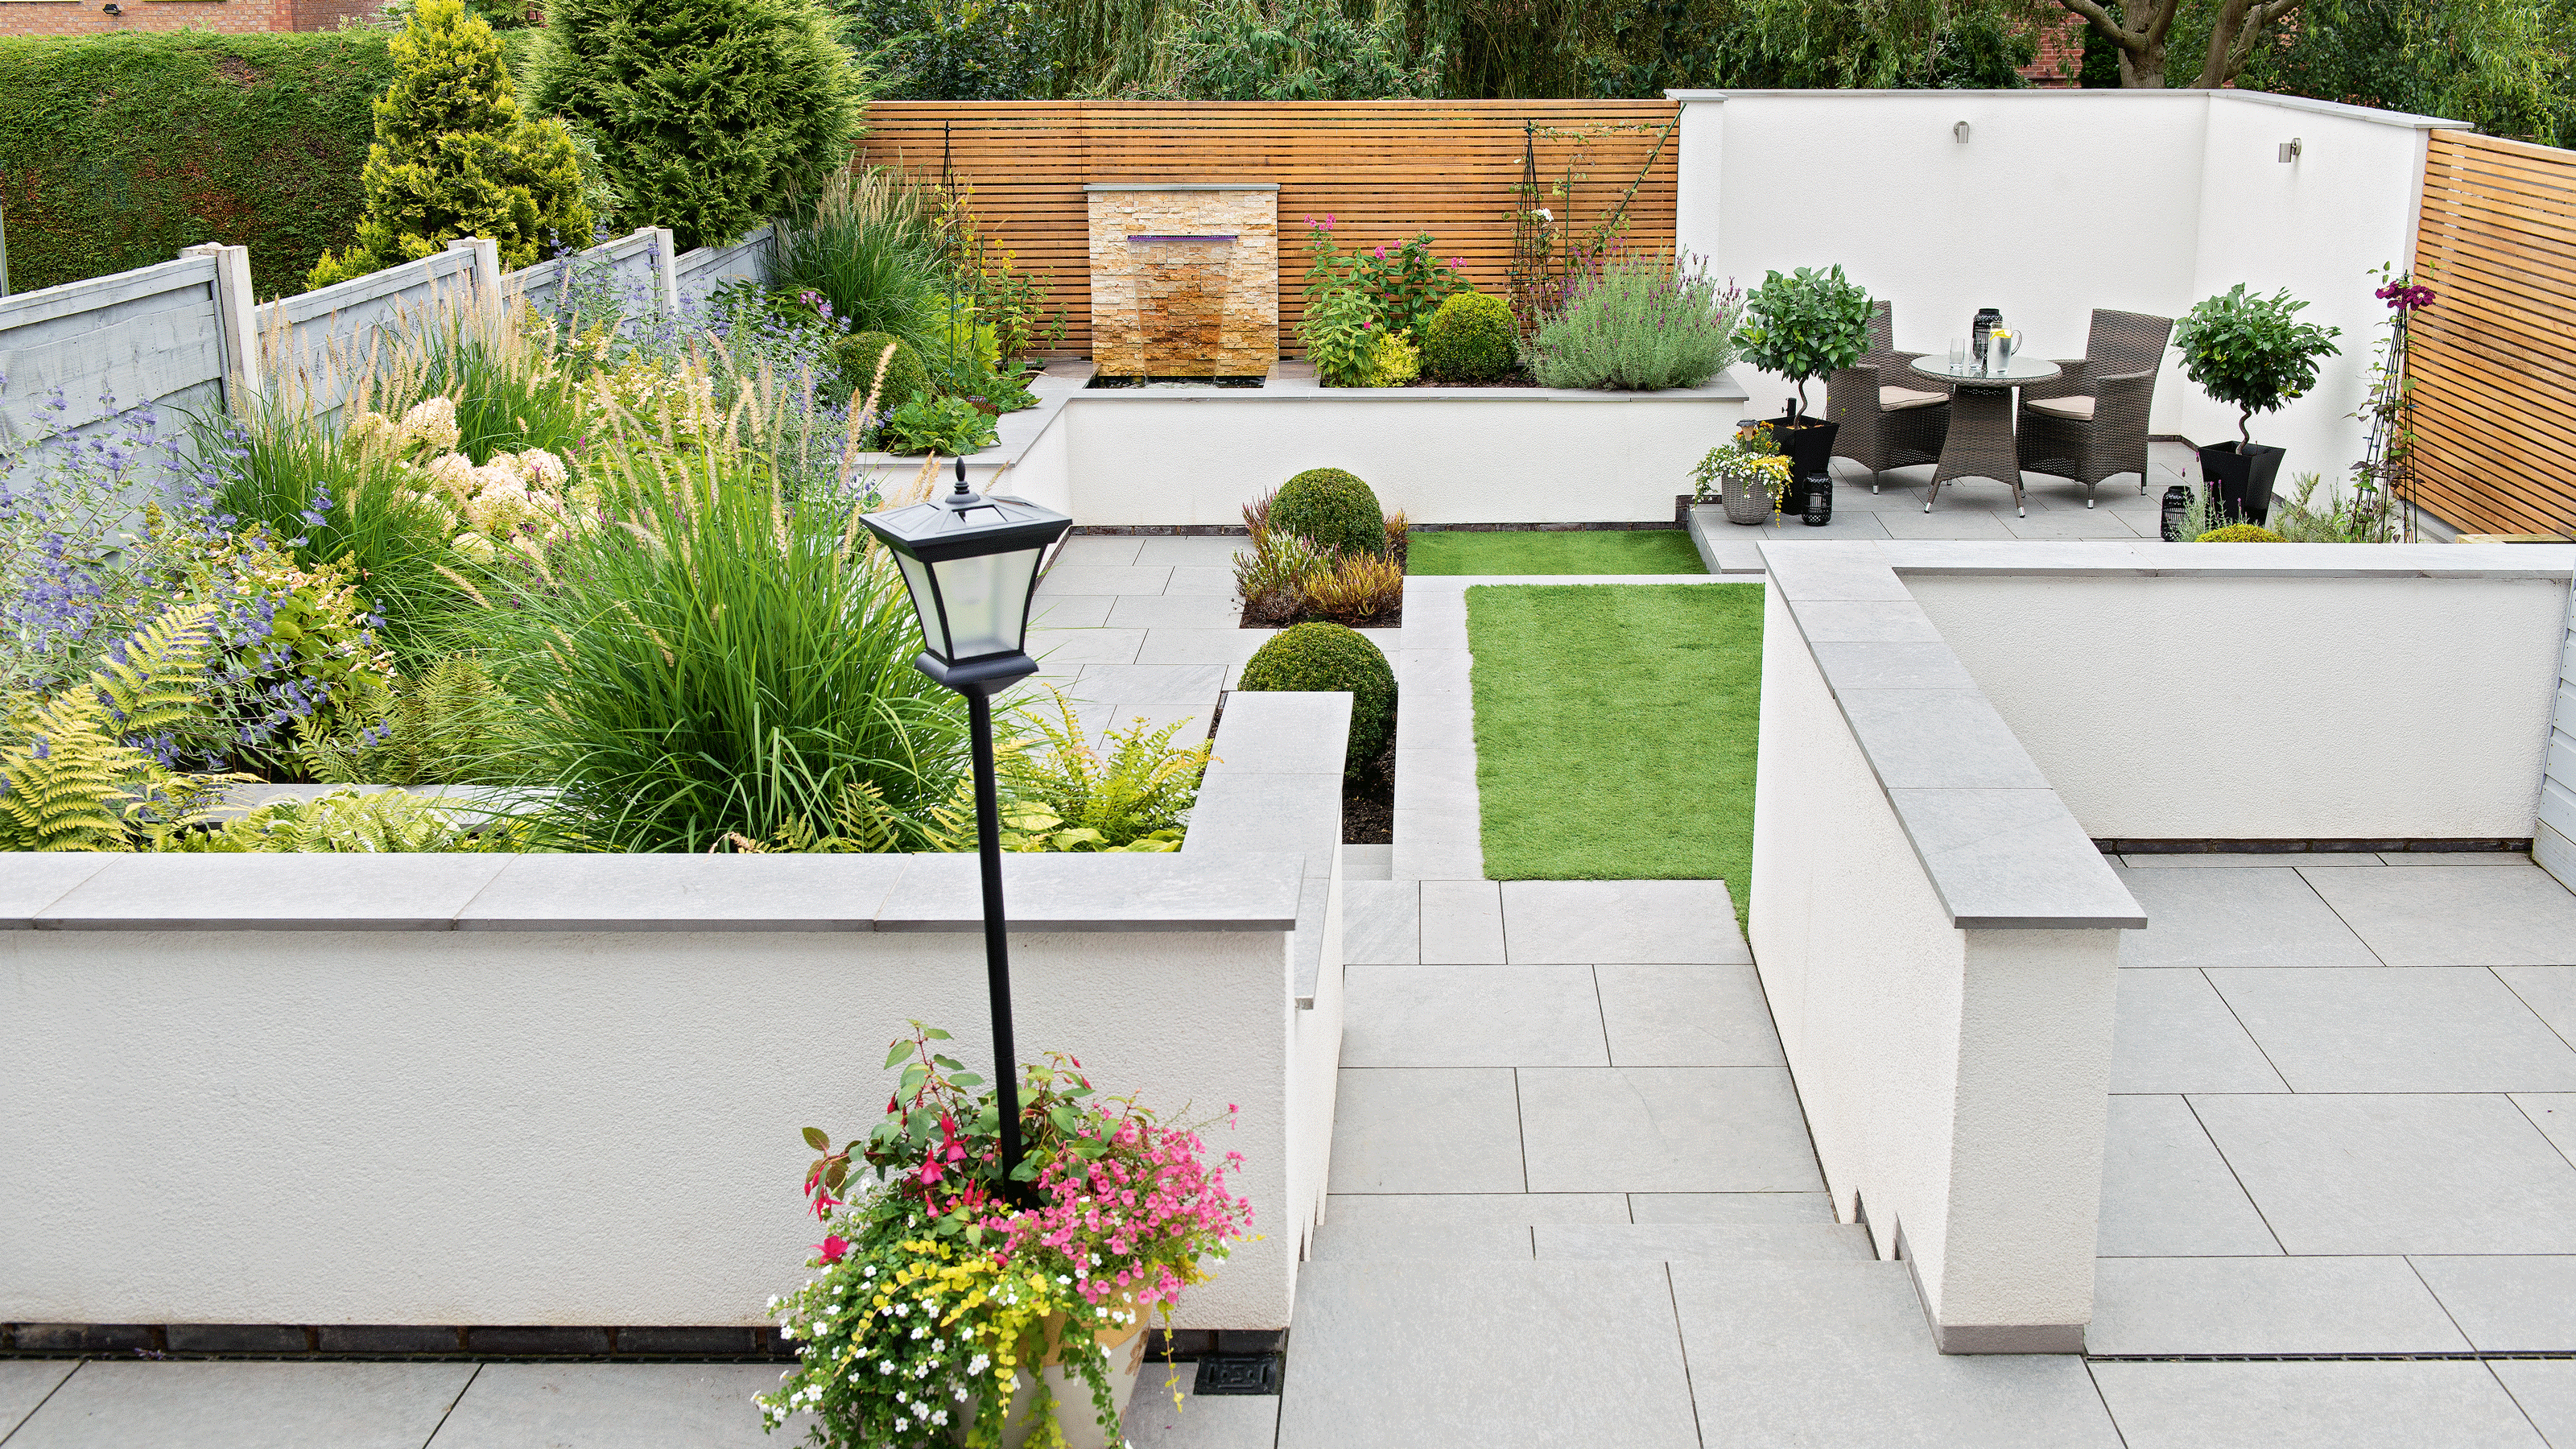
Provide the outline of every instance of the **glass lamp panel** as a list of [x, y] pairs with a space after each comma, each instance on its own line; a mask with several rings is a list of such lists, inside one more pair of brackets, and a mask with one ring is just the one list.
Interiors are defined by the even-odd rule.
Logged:
[[946, 607], [952, 648], [944, 657], [953, 661], [1017, 652], [1024, 648], [1027, 602], [1041, 549], [1025, 549], [935, 563], [942, 601]]
[[941, 658], [954, 658], [942, 620], [928, 565], [907, 554], [895, 550], [894, 555], [901, 569], [918, 615], [927, 649]]

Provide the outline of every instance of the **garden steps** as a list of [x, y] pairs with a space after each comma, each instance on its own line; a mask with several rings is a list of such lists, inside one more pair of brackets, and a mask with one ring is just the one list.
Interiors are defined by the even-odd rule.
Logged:
[[1639, 1223], [1541, 1223], [1534, 1226], [1494, 1221], [1490, 1211], [1463, 1212], [1448, 1221], [1434, 1208], [1401, 1223], [1327, 1220], [1314, 1239], [1310, 1257], [1316, 1262], [1441, 1262], [1493, 1264], [1532, 1261], [1604, 1261], [1701, 1263], [1866, 1261], [1876, 1258], [1866, 1227], [1828, 1223], [1705, 1224]]

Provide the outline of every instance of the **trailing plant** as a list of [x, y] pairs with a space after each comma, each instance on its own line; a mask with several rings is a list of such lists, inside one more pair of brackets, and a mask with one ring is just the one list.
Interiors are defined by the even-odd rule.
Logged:
[[1475, 291], [1460, 291], [1443, 300], [1422, 333], [1423, 371], [1438, 381], [1472, 384], [1490, 382], [1506, 377], [1516, 369], [1515, 331], [1508, 304], [1501, 298]]
[[185, 814], [186, 801], [173, 802], [180, 783], [144, 745], [184, 723], [196, 707], [203, 661], [215, 634], [209, 609], [183, 605], [146, 624], [89, 674], [86, 680], [47, 699], [20, 697], [0, 728], [0, 851], [127, 851], [149, 835], [154, 809]]
[[1737, 355], [1736, 324], [1744, 304], [1740, 292], [1731, 285], [1722, 286], [1685, 257], [1679, 263], [1658, 257], [1628, 255], [1609, 258], [1594, 276], [1577, 282], [1562, 309], [1541, 323], [1525, 350], [1532, 377], [1548, 387], [1634, 390], [1697, 387], [1729, 365]]
[[825, 1131], [806, 1127], [803, 1139], [817, 1154], [803, 1188], [826, 1228], [805, 1287], [770, 1303], [784, 1338], [799, 1343], [799, 1366], [760, 1400], [767, 1429], [810, 1413], [816, 1442], [839, 1449], [996, 1446], [1016, 1397], [1034, 1379], [1031, 1412], [1042, 1436], [1054, 1434], [1053, 1392], [1039, 1368], [1060, 1362], [1066, 1379], [1083, 1383], [1108, 1442], [1125, 1442], [1101, 1335], [1129, 1338], [1190, 1285], [1204, 1280], [1250, 1230], [1252, 1207], [1225, 1187], [1241, 1156], [1214, 1158], [1194, 1128], [1172, 1125], [1133, 1098], [1100, 1097], [1074, 1058], [1060, 1053], [1027, 1068], [1019, 1099], [1023, 1155], [1012, 1186], [1001, 1181], [998, 1098], [986, 1080], [937, 1047], [949, 1034], [914, 1022], [912, 1036], [894, 1042], [885, 1069], [902, 1069], [878, 1126], [836, 1150]]
[[941, 454], [956, 456], [972, 453], [994, 444], [998, 435], [992, 418], [960, 397], [914, 398], [886, 413], [883, 425], [885, 451], [901, 454]]
[[1791, 460], [1781, 453], [1769, 423], [1758, 422], [1739, 427], [1729, 441], [1711, 449], [1693, 469], [1694, 500], [1704, 502], [1722, 490], [1723, 483], [1730, 480], [1761, 489], [1772, 498], [1776, 510], [1788, 492], [1791, 478]]
[[1354, 695], [1346, 761], [1346, 774], [1353, 779], [1375, 762], [1393, 735], [1397, 688], [1390, 665], [1374, 643], [1341, 624], [1309, 621], [1284, 630], [1259, 649], [1245, 665], [1237, 688], [1247, 691], [1303, 691], [1350, 692]]
[[1824, 271], [1801, 267], [1788, 275], [1769, 270], [1762, 285], [1743, 298], [1742, 323], [1736, 330], [1743, 359], [1796, 384], [1800, 412], [1805, 412], [1807, 381], [1854, 365], [1867, 350], [1874, 303], [1867, 290], [1845, 279], [1839, 263]]
[[523, 119], [491, 27], [466, 13], [460, 0], [420, 0], [403, 32], [390, 42], [396, 77], [375, 106], [375, 134], [362, 177], [367, 202], [351, 247], [320, 258], [307, 281], [314, 288], [441, 252], [450, 240], [473, 235], [496, 241], [505, 271], [530, 266], [556, 245], [586, 246], [593, 227], [572, 142], [561, 121]]
[[1019, 809], [1006, 812], [1005, 848], [1068, 851], [1169, 852], [1179, 850], [1201, 776], [1214, 754], [1212, 741], [1176, 748], [1171, 742], [1188, 721], [1152, 728], [1145, 719], [1106, 732], [1103, 748], [1094, 748], [1064, 693], [1054, 690], [1055, 718], [1032, 712], [1026, 721], [1037, 737], [1006, 753], [999, 782]]
[[577, 124], [591, 135], [634, 223], [670, 226], [680, 250], [729, 241], [820, 193], [828, 176], [848, 161], [848, 145], [860, 129], [861, 85], [825, 11], [808, 0], [555, 0], [547, 6], [548, 36], [534, 87], [539, 108]]
[[402, 791], [344, 789], [306, 800], [281, 799], [258, 806], [210, 830], [175, 832], [166, 837], [161, 849], [191, 853], [473, 853], [522, 849], [525, 826], [490, 819], [483, 812]]
[[1328, 554], [1382, 556], [1385, 544], [1383, 516], [1374, 492], [1357, 476], [1339, 468], [1312, 468], [1295, 475], [1270, 498], [1264, 521], [1268, 528], [1298, 535]]
[[2196, 303], [2175, 325], [2173, 344], [2180, 350], [2186, 375], [2214, 400], [2240, 408], [2240, 442], [2250, 443], [2250, 419], [2257, 412], [2270, 412], [2305, 394], [2317, 379], [2319, 359], [2337, 354], [2339, 328], [2299, 322], [2295, 315], [2309, 305], [2284, 289], [2268, 298], [2251, 295], [2243, 283]]

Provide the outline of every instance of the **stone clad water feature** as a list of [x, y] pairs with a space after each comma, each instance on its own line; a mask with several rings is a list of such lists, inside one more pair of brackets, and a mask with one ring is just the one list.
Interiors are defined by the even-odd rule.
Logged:
[[1270, 184], [1197, 183], [1108, 183], [1087, 186], [1095, 362], [1103, 377], [1261, 377], [1278, 355], [1276, 185]]

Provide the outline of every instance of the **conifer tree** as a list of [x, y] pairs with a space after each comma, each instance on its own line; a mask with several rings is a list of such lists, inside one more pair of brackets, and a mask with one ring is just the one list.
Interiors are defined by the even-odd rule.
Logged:
[[536, 103], [549, 114], [563, 116], [590, 136], [632, 222], [670, 227], [681, 250], [733, 240], [817, 192], [830, 172], [850, 162], [850, 142], [859, 130], [863, 86], [817, 0], [551, 0], [547, 7], [549, 42], [538, 65]]
[[457, 237], [480, 236], [496, 241], [504, 270], [533, 265], [557, 245], [588, 246], [592, 227], [571, 136], [559, 120], [530, 121], [522, 116], [496, 40], [487, 22], [467, 14], [462, 0], [419, 0], [403, 33], [391, 40], [396, 78], [374, 105], [376, 138], [363, 171], [365, 205], [354, 244], [317, 262], [307, 286], [316, 287], [436, 253]]

